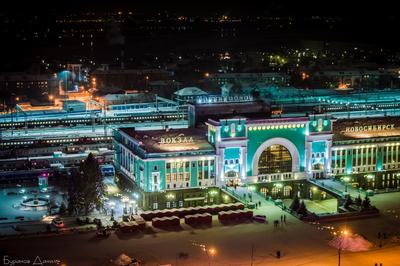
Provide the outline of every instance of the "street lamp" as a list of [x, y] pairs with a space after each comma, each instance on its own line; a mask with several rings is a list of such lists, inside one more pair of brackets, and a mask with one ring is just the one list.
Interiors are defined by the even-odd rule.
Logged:
[[347, 187], [349, 180], [350, 182], [350, 177], [347, 176], [343, 178], [343, 180], [345, 183], [345, 192], [347, 192]]
[[217, 252], [215, 248], [211, 247], [212, 248], [207, 248], [206, 245], [200, 245], [202, 249], [206, 254], [208, 259], [208, 265], [211, 266], [211, 261], [213, 256], [215, 256], [216, 252]]
[[133, 214], [133, 211], [136, 201], [132, 200], [129, 201], [130, 207], [130, 213]]
[[341, 234], [338, 250], [338, 266], [342, 265], [341, 264], [341, 251], [342, 247], [343, 239], [347, 237], [349, 233], [347, 230], [345, 230], [341, 232]]
[[109, 220], [113, 221], [114, 219], [114, 214], [115, 202], [109, 202], [109, 205], [111, 209], [111, 219]]
[[129, 198], [127, 197], [122, 197], [121, 202], [124, 203], [123, 213], [126, 214], [127, 214], [127, 205], [129, 201]]

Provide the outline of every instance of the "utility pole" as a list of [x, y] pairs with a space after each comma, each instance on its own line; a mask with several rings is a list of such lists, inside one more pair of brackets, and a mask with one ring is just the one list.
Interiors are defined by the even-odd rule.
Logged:
[[251, 251], [251, 266], [253, 266], [254, 258], [254, 244], [252, 244]]

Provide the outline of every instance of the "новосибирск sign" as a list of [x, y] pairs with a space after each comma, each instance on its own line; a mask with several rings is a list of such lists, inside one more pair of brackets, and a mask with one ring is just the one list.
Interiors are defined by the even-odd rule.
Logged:
[[394, 130], [395, 128], [395, 124], [383, 124], [381, 125], [370, 125], [360, 126], [350, 127], [346, 127], [345, 130], [346, 133], [355, 132], [364, 132], [379, 131]]

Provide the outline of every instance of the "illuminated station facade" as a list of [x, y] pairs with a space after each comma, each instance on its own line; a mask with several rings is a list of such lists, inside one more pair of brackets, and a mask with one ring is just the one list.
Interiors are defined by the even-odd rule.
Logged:
[[[254, 186], [260, 193], [273, 198], [290, 198], [296, 193], [302, 197], [321, 199], [327, 196], [323, 191], [313, 194], [312, 184], [308, 180], [335, 177], [356, 187], [365, 189], [400, 188], [400, 166], [399, 162], [400, 132], [399, 119], [395, 117], [349, 120], [337, 120], [325, 115], [312, 115], [307, 117], [262, 119], [257, 120], [240, 117], [216, 120], [209, 119], [205, 124], [205, 129], [177, 129], [153, 131], [136, 131], [132, 128], [119, 129], [114, 136], [117, 168], [138, 186], [145, 196], [146, 200], [144, 208], [161, 209], [171, 206], [168, 201], [160, 203], [161, 194], [173, 191], [181, 193], [199, 191], [213, 187], [222, 187], [246, 184]], [[187, 203], [183, 194], [174, 206], [194, 206], [195, 203]]]

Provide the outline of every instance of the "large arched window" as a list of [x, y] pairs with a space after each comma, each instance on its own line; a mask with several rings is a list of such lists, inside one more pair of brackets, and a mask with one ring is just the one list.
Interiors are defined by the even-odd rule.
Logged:
[[265, 149], [260, 156], [258, 164], [258, 174], [270, 174], [275, 173], [292, 172], [292, 158], [288, 149], [281, 145], [273, 145]]
[[239, 173], [238, 172], [233, 170], [229, 170], [229, 171], [225, 173], [225, 177], [230, 178], [235, 178], [239, 177]]

